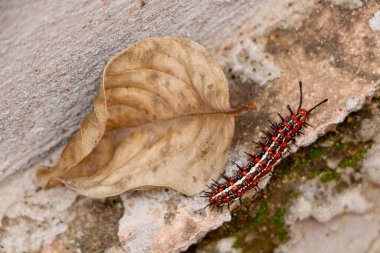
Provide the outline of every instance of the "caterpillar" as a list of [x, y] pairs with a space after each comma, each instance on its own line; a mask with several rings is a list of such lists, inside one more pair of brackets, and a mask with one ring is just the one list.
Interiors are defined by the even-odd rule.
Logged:
[[289, 144], [292, 143], [295, 145], [295, 137], [302, 133], [301, 130], [311, 125], [306, 122], [309, 120], [311, 112], [329, 100], [326, 98], [308, 110], [302, 108], [303, 97], [302, 90], [302, 82], [299, 80], [299, 88], [300, 96], [298, 108], [294, 113], [289, 104], [287, 105], [290, 115], [285, 118], [278, 113], [281, 123], [274, 123], [269, 120], [271, 128], [271, 132], [261, 131], [267, 136], [264, 142], [255, 143], [259, 146], [259, 151], [256, 155], [246, 153], [249, 157], [247, 164], [245, 166], [241, 166], [235, 163], [238, 169], [232, 177], [228, 177], [222, 173], [225, 182], [219, 183], [214, 180], [212, 184], [207, 186], [210, 191], [203, 191], [202, 197], [208, 198], [209, 203], [206, 207], [210, 206], [220, 208], [227, 204], [229, 209], [231, 201], [238, 200], [241, 202], [241, 197], [248, 191], [252, 189], [260, 190], [258, 183], [264, 176], [273, 174], [273, 167], [282, 159], [285, 152], [289, 152]]

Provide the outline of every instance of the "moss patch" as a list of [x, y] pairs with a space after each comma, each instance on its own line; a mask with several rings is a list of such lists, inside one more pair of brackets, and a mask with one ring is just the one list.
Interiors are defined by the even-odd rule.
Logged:
[[265, 201], [267, 200], [263, 201], [263, 204], [262, 202], [258, 211], [257, 211], [255, 219], [257, 223], [264, 223], [267, 218], [267, 213], [268, 209], [267, 205], [267, 201]]
[[328, 168], [324, 170], [323, 171], [320, 177], [321, 182], [323, 182], [323, 183], [335, 180], [339, 180], [341, 177], [341, 175], [333, 169], [329, 168]]
[[[361, 142], [355, 139], [349, 140], [347, 142], [347, 134], [351, 135], [351, 131], [348, 132], [344, 131], [340, 132], [338, 127], [337, 131], [330, 133], [319, 140], [303, 152], [297, 153], [294, 158], [294, 169], [288, 169], [286, 174], [288, 175], [289, 179], [295, 179], [300, 174], [307, 177], [309, 179], [313, 179], [319, 177], [323, 183], [335, 180], [340, 180], [341, 178], [340, 171], [349, 167], [356, 170], [360, 169], [361, 163], [367, 153], [373, 145], [373, 141]], [[327, 165], [329, 160], [339, 161], [337, 168], [331, 168]]]
[[285, 223], [284, 219], [285, 219], [286, 210], [283, 208], [278, 208], [274, 215], [272, 219], [272, 222], [277, 232], [278, 238], [280, 242], [284, 242], [288, 237], [288, 233], [285, 227]]
[[373, 145], [373, 141], [369, 141], [365, 143], [364, 144], [364, 145], [355, 151], [354, 154], [346, 156], [339, 164], [339, 167], [343, 169], [349, 168], [358, 169], [359, 167], [359, 162], [362, 161], [367, 152], [370, 150]]

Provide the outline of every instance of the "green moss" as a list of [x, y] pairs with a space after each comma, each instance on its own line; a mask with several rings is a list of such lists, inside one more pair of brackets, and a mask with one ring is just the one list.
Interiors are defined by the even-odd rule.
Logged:
[[285, 175], [290, 175], [292, 172], [292, 168], [289, 166], [285, 166], [287, 167], [282, 168], [279, 172], [278, 174], [282, 177], [287, 176]]
[[351, 156], [349, 156], [344, 159], [339, 163], [339, 167], [343, 169], [350, 168], [355, 168], [357, 164], [358, 161], [357, 160], [355, 157], [350, 155]]
[[279, 208], [275, 213], [272, 219], [272, 221], [277, 232], [278, 238], [280, 242], [284, 242], [288, 237], [288, 233], [286, 229], [284, 220], [285, 218], [286, 210], [283, 208]]
[[300, 159], [294, 166], [295, 171], [299, 172], [304, 169], [307, 165], [307, 163], [308, 163], [306, 159]]
[[311, 171], [307, 174], [307, 178], [309, 179], [313, 179], [319, 176], [320, 176], [320, 181], [324, 183], [335, 180], [339, 180], [341, 177], [340, 173], [339, 173], [335, 170], [331, 168], [326, 168], [322, 169], [318, 169]]
[[322, 159], [325, 154], [327, 150], [327, 149], [314, 146], [313, 146], [307, 151], [309, 156], [314, 160], [318, 160]]
[[313, 179], [317, 177], [321, 174], [323, 170], [319, 169], [314, 169], [316, 170], [312, 170], [308, 172], [307, 177], [309, 179]]
[[354, 154], [346, 156], [339, 164], [339, 167], [343, 169], [350, 168], [352, 168], [357, 169], [358, 167], [359, 162], [363, 160], [366, 154], [372, 146], [373, 145], [373, 141], [368, 141], [358, 149], [356, 151]]
[[362, 149], [363, 155], [364, 157], [373, 146], [374, 142], [375, 141], [371, 140], [366, 142], [363, 151]]
[[[274, 205], [267, 200], [264, 200], [257, 209], [256, 212], [250, 212], [241, 220], [235, 225], [239, 228], [228, 236], [234, 236], [236, 239], [234, 244], [234, 248], [238, 248], [243, 250], [243, 252], [249, 252], [252, 247], [256, 245], [260, 245], [260, 248], [265, 249], [264, 252], [270, 252], [274, 247], [276, 245], [287, 240], [288, 238], [288, 234], [285, 223], [286, 209], [290, 202], [291, 198], [284, 198], [284, 201], [279, 201]], [[247, 241], [246, 238], [252, 238], [252, 241]], [[293, 194], [289, 194], [288, 196], [293, 196]]]
[[324, 169], [320, 177], [321, 182], [327, 182], [335, 180], [339, 180], [341, 177], [341, 175], [333, 169], [329, 168], [325, 169]]
[[334, 142], [334, 144], [330, 147], [328, 148], [329, 152], [334, 152], [347, 150], [349, 148], [349, 144], [340, 142], [341, 141], [336, 141], [338, 142]]
[[256, 216], [255, 218], [258, 223], [262, 223], [266, 220], [267, 216], [267, 201], [264, 201], [264, 202], [260, 204], [259, 210], [257, 211]]

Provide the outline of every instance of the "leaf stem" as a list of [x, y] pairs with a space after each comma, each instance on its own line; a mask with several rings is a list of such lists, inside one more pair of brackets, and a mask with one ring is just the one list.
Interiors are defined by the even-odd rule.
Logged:
[[256, 109], [256, 106], [254, 102], [252, 101], [250, 101], [248, 102], [242, 106], [238, 108], [231, 111], [227, 112], [227, 114], [232, 114], [232, 115], [237, 117], [238, 116], [239, 116], [244, 113], [248, 111]]

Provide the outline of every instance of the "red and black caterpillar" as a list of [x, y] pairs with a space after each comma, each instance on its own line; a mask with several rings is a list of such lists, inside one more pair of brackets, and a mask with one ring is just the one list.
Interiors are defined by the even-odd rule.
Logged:
[[231, 201], [239, 199], [250, 189], [260, 190], [258, 184], [261, 179], [268, 174], [272, 174], [273, 166], [283, 158], [284, 152], [289, 151], [289, 144], [295, 142], [295, 137], [300, 134], [303, 127], [310, 126], [307, 122], [310, 116], [311, 112], [324, 103], [329, 100], [325, 99], [310, 109], [308, 110], [302, 108], [302, 82], [299, 80], [300, 98], [298, 108], [294, 113], [289, 105], [287, 107], [290, 112], [289, 116], [285, 118], [278, 114], [282, 122], [274, 123], [270, 121], [272, 132], [263, 132], [266, 136], [266, 141], [258, 143], [260, 150], [257, 155], [248, 154], [250, 158], [245, 166], [240, 166], [236, 164], [239, 170], [235, 172], [235, 176], [229, 177], [222, 175], [225, 180], [222, 184], [215, 181], [211, 186], [207, 186], [210, 190], [204, 191], [202, 196], [209, 199], [209, 206], [221, 208], [224, 204], [229, 206]]

